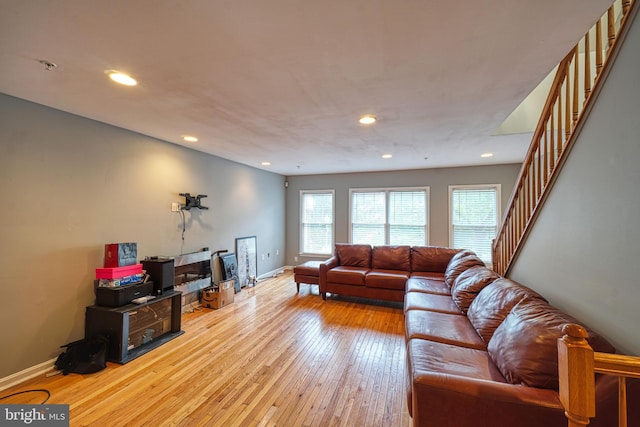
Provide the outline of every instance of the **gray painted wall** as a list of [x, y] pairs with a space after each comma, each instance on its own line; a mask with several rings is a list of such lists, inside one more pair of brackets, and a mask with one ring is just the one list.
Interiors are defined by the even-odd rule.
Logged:
[[536, 288], [554, 304], [604, 335], [623, 353], [640, 355], [640, 308], [640, 276], [638, 272], [640, 248], [640, 229], [638, 225], [640, 212], [640, 86], [637, 79], [640, 74], [640, 26], [637, 18], [582, 131], [521, 253], [513, 267], [510, 277]]
[[436, 246], [449, 246], [448, 199], [448, 185], [501, 184], [501, 202], [504, 210], [510, 196], [520, 168], [519, 164], [508, 165], [484, 166], [414, 170], [387, 172], [319, 175], [288, 177], [287, 202], [287, 253], [286, 262], [291, 266], [312, 258], [301, 258], [296, 262], [294, 257], [299, 255], [300, 190], [335, 189], [335, 242], [349, 242], [349, 188], [377, 188], [430, 186], [429, 227], [429, 244]]
[[[0, 306], [0, 378], [56, 357], [60, 351], [59, 346], [84, 337], [84, 307], [94, 303], [93, 282], [96, 267], [102, 267], [104, 243], [137, 241], [139, 258], [150, 255], [173, 255], [200, 250], [204, 247], [234, 250], [236, 237], [257, 235], [259, 275], [284, 266], [285, 232], [285, 193], [283, 177], [94, 121], [0, 94], [0, 198], [4, 206], [0, 211], [0, 284], [2, 291]], [[172, 202], [184, 203], [181, 192], [209, 195], [202, 203], [211, 209], [186, 212], [186, 231], [182, 242], [182, 222], [180, 214], [169, 211]], [[271, 255], [261, 260], [262, 253]]]

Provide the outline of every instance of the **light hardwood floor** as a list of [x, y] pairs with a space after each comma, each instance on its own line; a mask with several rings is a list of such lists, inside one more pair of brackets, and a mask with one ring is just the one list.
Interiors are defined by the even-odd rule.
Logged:
[[[70, 404], [71, 426], [344, 426], [410, 426], [405, 389], [405, 353], [402, 305], [336, 297], [320, 298], [317, 287], [302, 284], [298, 295], [291, 272], [276, 277], [262, 281], [254, 288], [246, 288], [236, 296], [235, 303], [219, 310], [202, 309], [183, 314], [182, 327], [186, 333], [126, 365], [109, 363], [107, 369], [91, 375], [72, 374], [37, 378], [1, 392], [0, 396], [23, 390], [44, 388], [52, 392], [48, 403]], [[45, 396], [41, 393], [29, 393], [10, 398], [1, 403], [39, 403]]]

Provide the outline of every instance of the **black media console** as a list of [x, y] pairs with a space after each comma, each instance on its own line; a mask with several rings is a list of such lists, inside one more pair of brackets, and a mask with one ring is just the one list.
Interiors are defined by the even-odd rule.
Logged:
[[129, 304], [119, 307], [113, 308], [94, 305], [86, 308], [85, 319], [85, 336], [89, 337], [95, 334], [104, 334], [109, 336], [108, 360], [123, 364], [140, 356], [184, 333], [181, 329], [181, 291], [168, 291], [142, 304]]

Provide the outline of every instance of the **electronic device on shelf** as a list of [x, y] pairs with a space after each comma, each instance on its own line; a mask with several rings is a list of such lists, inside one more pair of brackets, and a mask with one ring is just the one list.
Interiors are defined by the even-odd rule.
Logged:
[[133, 299], [131, 302], [135, 304], [142, 304], [146, 303], [150, 300], [155, 299], [156, 297], [152, 295], [147, 295], [145, 296]]
[[153, 256], [141, 261], [143, 268], [150, 277], [154, 284], [154, 294], [159, 295], [174, 290], [175, 274], [174, 258]]

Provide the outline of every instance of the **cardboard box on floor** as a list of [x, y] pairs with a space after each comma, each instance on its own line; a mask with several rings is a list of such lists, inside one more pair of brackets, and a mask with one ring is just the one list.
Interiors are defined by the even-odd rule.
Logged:
[[219, 309], [234, 302], [234, 298], [235, 292], [234, 288], [235, 280], [228, 280], [219, 283], [218, 290], [208, 289], [203, 290], [202, 297], [202, 307], [208, 308]]

